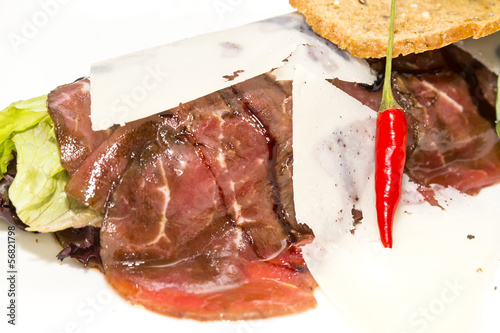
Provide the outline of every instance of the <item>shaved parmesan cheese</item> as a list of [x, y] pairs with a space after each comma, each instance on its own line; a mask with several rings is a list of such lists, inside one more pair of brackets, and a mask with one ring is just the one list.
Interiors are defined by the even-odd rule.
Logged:
[[375, 78], [374, 74], [370, 69], [365, 59], [356, 58], [352, 56], [344, 50], [340, 50], [337, 46], [324, 39], [322, 43], [318, 43], [317, 45], [307, 44], [298, 45], [291, 55], [286, 60], [282, 66], [272, 71], [278, 80], [293, 80], [296, 67], [301, 66], [323, 78], [338, 78], [345, 81], [370, 84], [374, 82]]
[[500, 32], [498, 32], [481, 38], [477, 39], [470, 38], [456, 43], [457, 46], [470, 53], [474, 58], [478, 60], [491, 71], [496, 74], [498, 74], [500, 70]]
[[[115, 124], [121, 124], [146, 117], [161, 112], [197, 98], [280, 67], [287, 63], [287, 69], [275, 73], [282, 79], [292, 79], [294, 64], [300, 62], [320, 73], [324, 77], [340, 77], [344, 79], [367, 83], [373, 82], [374, 78], [373, 74], [366, 71], [367, 65], [366, 61], [357, 59], [340, 50], [336, 46], [313, 33], [301, 14], [293, 13], [240, 27], [201, 36], [99, 62], [92, 66], [90, 75], [91, 85], [91, 117], [93, 130], [106, 129]], [[297, 46], [304, 46], [297, 51]], [[352, 66], [345, 65], [352, 62]]]
[[376, 113], [327, 82], [319, 76], [300, 67], [296, 70], [293, 89], [294, 195], [298, 222], [309, 224], [316, 236], [313, 243], [305, 247], [303, 251], [306, 262], [317, 282], [335, 306], [351, 323], [356, 332], [376, 333], [381, 332], [409, 333], [424, 332], [488, 332], [487, 327], [481, 328], [481, 317], [484, 312], [488, 291], [494, 292], [492, 282], [498, 269], [500, 228], [497, 201], [500, 196], [500, 186], [485, 189], [476, 197], [465, 196], [452, 189], [436, 188], [438, 200], [445, 210], [428, 205], [416, 190], [416, 185], [404, 179], [402, 200], [395, 219], [393, 249], [385, 249], [380, 243], [376, 220], [374, 184], [374, 138]]

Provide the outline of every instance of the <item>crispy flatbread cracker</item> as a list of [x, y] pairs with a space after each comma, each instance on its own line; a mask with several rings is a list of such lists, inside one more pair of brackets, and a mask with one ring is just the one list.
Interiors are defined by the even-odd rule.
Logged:
[[[436, 49], [469, 37], [479, 38], [500, 30], [500, 1], [494, 0], [397, 0], [396, 5], [396, 13], [394, 47], [394, 57], [411, 53], [419, 53], [432, 49]], [[290, 4], [305, 16], [308, 23], [316, 33], [330, 40], [343, 49], [347, 49], [354, 56], [364, 58], [380, 58], [386, 55], [389, 28], [390, 0], [290, 0]]]

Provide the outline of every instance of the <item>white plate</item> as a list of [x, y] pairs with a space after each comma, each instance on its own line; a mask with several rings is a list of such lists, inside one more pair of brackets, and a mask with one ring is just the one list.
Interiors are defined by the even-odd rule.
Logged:
[[[15, 101], [45, 94], [55, 87], [89, 74], [90, 66], [93, 62], [196, 35], [240, 25], [293, 11], [286, 0], [179, 0], [111, 1], [27, 0], [23, 1], [1, 0], [0, 5], [0, 75], [0, 109]], [[51, 235], [33, 234], [16, 231], [16, 326], [8, 324], [9, 278], [7, 263], [7, 225], [0, 221], [0, 320], [0, 332], [45, 332], [49, 333], [76, 332], [80, 333], [113, 331], [124, 332], [158, 330], [172, 332], [252, 332], [259, 333], [283, 331], [329, 331], [339, 333], [353, 333], [352, 329], [319, 291], [318, 296], [318, 308], [302, 314], [260, 321], [203, 323], [188, 320], [179, 320], [157, 315], [124, 302], [109, 288], [102, 274], [94, 270], [87, 270], [68, 259], [61, 264], [54, 256], [61, 250]], [[492, 323], [491, 331], [500, 326]]]

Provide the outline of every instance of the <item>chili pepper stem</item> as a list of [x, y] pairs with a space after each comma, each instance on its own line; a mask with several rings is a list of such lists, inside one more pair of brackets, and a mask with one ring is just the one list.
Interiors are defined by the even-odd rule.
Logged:
[[392, 86], [391, 82], [392, 76], [392, 66], [393, 48], [394, 32], [395, 10], [395, 0], [391, 0], [390, 26], [389, 31], [389, 39], [388, 43], [386, 60], [384, 77], [384, 81], [382, 95], [382, 101], [378, 112], [382, 112], [388, 109], [402, 109], [399, 105], [395, 100], [392, 93]]

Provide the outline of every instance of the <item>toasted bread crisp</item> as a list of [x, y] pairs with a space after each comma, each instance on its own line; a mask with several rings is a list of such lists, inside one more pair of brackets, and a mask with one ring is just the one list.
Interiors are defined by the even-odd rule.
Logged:
[[[394, 46], [394, 57], [411, 53], [418, 53], [438, 48], [469, 37], [479, 38], [492, 33], [500, 29], [500, 2], [496, 0], [397, 0], [396, 5], [396, 12]], [[348, 50], [352, 55], [363, 58], [380, 58], [386, 55], [388, 39], [390, 10], [391, 0], [290, 0], [290, 4], [305, 15], [307, 22], [315, 32], [337, 44], [340, 48]]]

